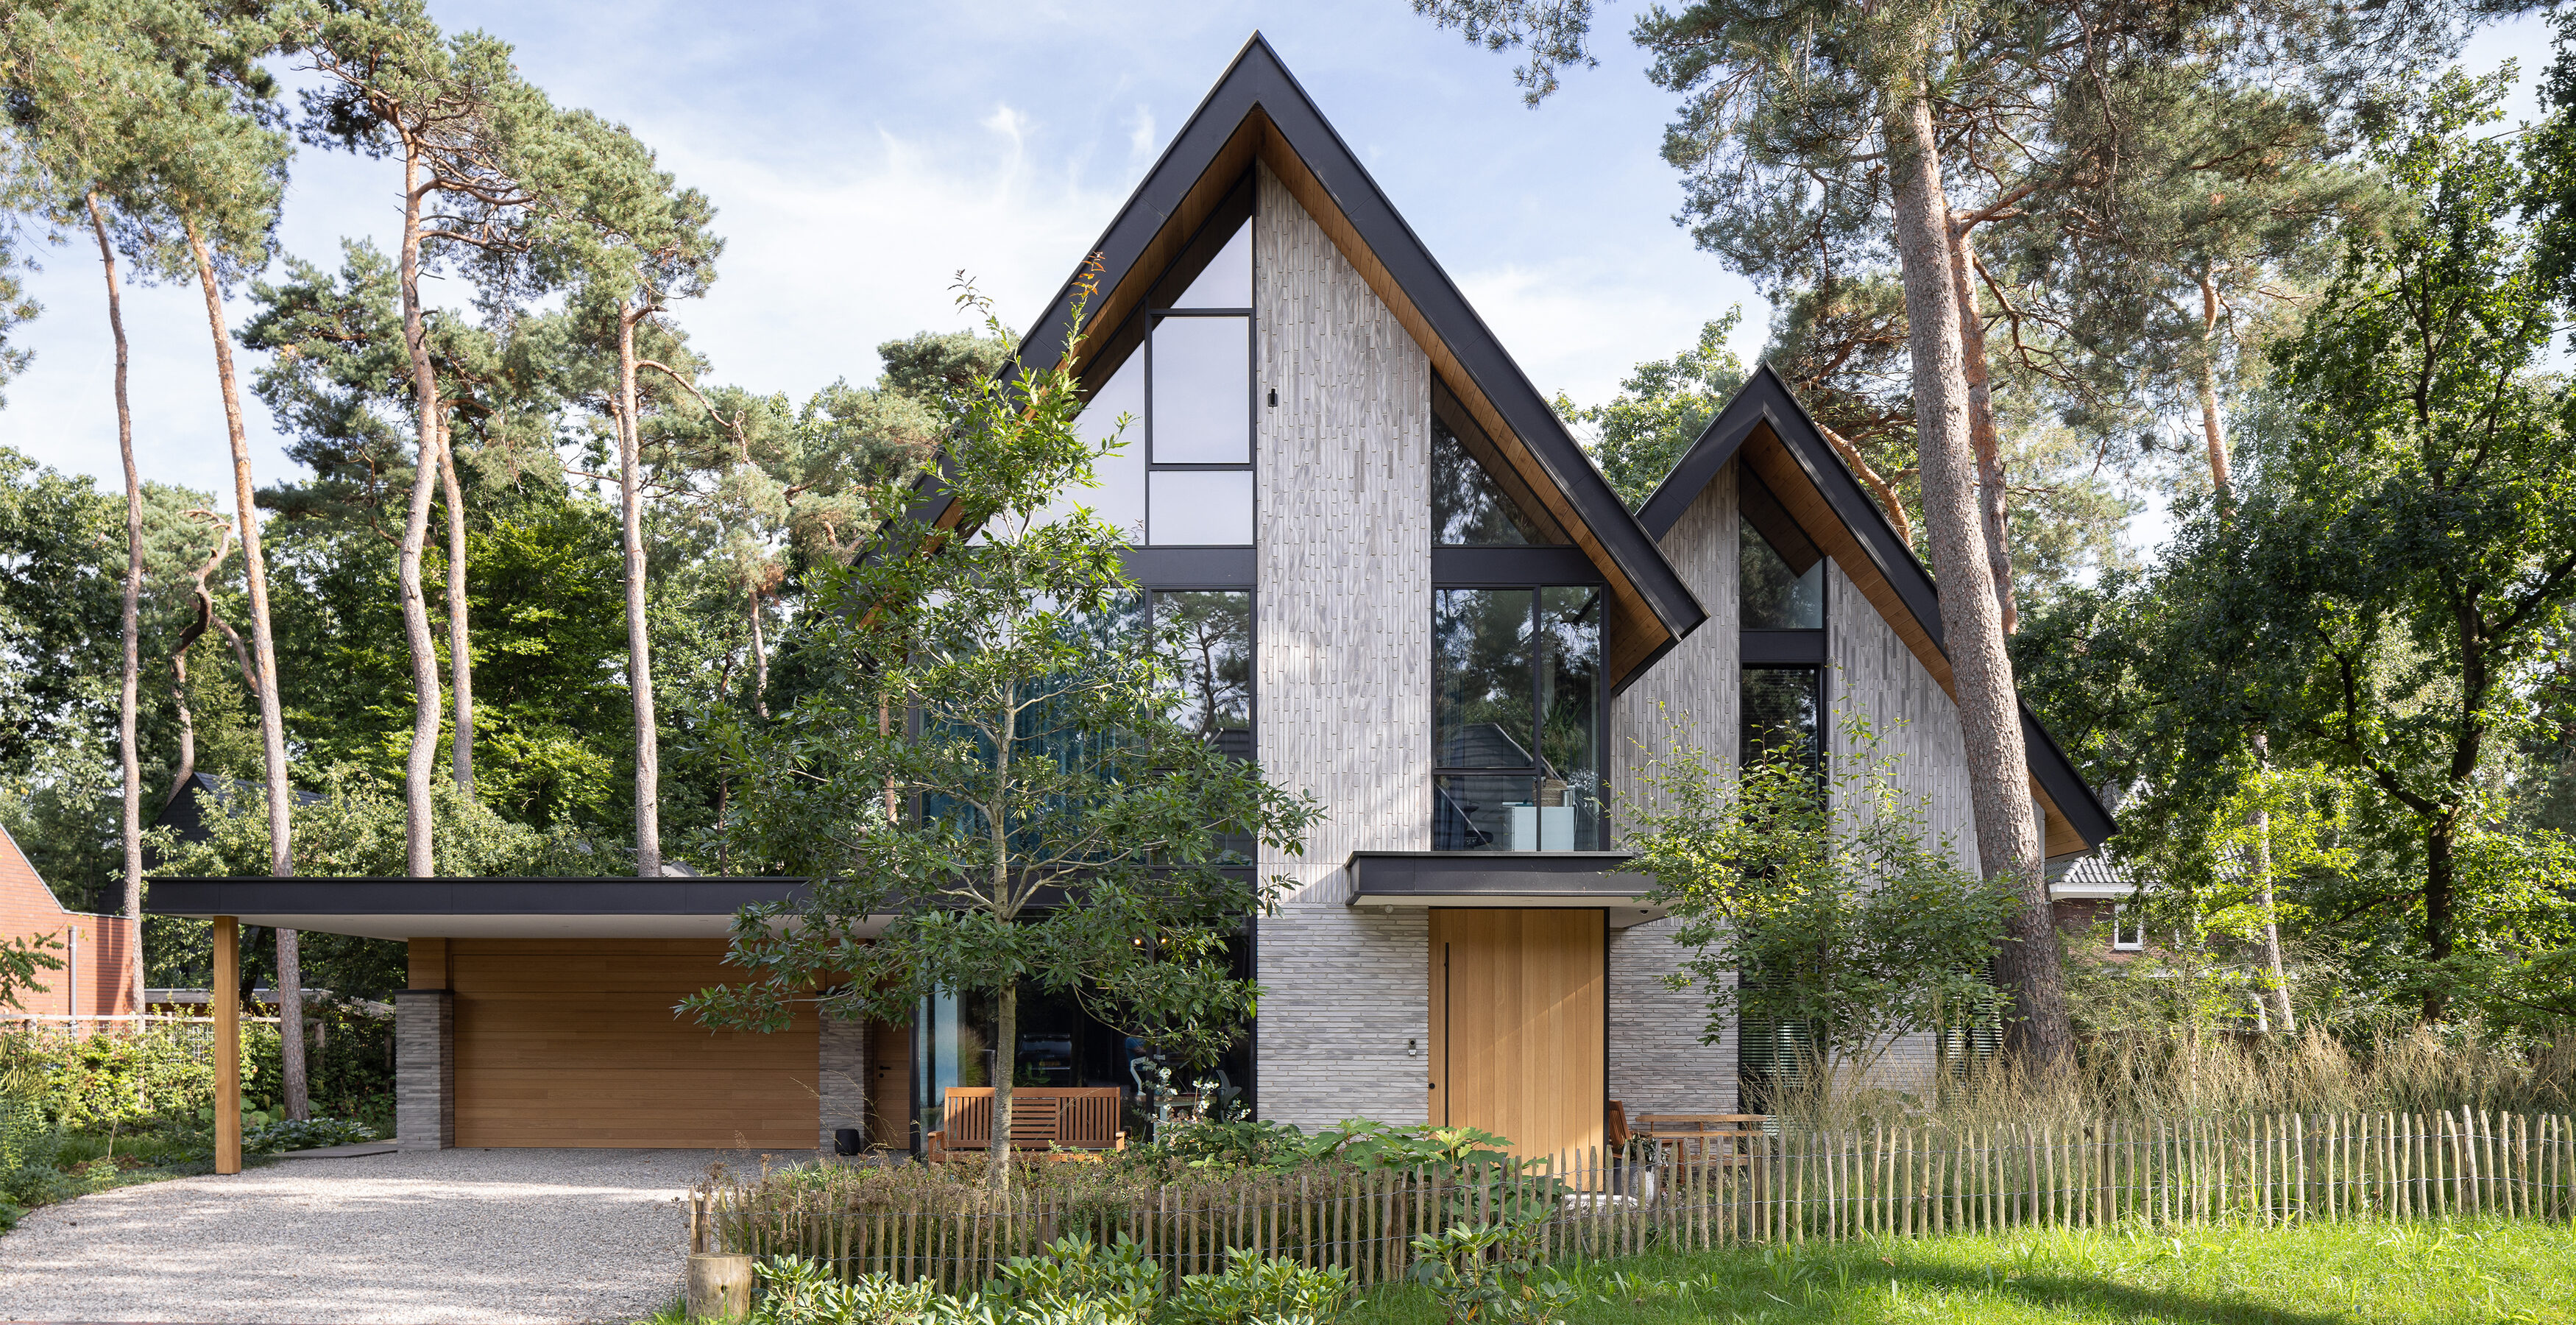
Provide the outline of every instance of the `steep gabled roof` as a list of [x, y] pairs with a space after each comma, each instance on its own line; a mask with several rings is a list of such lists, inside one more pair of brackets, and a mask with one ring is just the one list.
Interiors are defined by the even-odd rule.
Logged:
[[[1259, 33], [1254, 34], [1093, 246], [1102, 264], [1085, 321], [1106, 339], [1127, 317], [1256, 160], [1271, 168], [1426, 352], [1433, 366], [1610, 585], [1612, 601], [1609, 669], [1614, 684], [1623, 684], [1705, 619], [1707, 614], [1552, 410]], [[1075, 272], [1024, 341], [1022, 367], [1042, 370], [1058, 361], [1086, 272]]]
[[[1708, 426], [1643, 506], [1638, 516], [1644, 529], [1659, 541], [1729, 461], [1741, 458], [1836, 561], [1936, 680], [1955, 695], [1934, 582], [1775, 371], [1759, 364], [1746, 384]], [[2049, 812], [2048, 855], [2060, 855], [2098, 845], [2116, 830], [2115, 822], [2026, 704], [2021, 705], [2021, 723], [2031, 777]]]

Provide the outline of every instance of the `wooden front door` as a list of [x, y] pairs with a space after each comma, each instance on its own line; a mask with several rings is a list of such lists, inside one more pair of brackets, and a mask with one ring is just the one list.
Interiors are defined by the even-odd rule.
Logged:
[[1476, 1127], [1508, 1138], [1515, 1153], [1535, 1157], [1603, 1144], [1605, 1109], [1605, 912], [1573, 909], [1434, 909], [1429, 913], [1432, 1004], [1429, 1117], [1438, 1125]]

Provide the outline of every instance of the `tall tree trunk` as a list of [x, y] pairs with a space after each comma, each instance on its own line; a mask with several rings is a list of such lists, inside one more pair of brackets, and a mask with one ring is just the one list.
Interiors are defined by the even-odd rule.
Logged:
[[471, 795], [474, 789], [474, 706], [470, 644], [466, 531], [462, 496], [451, 431], [442, 427], [440, 472], [447, 514], [447, 614], [454, 710], [451, 756], [453, 781], [459, 791]]
[[[2265, 996], [2271, 1014], [2283, 1032], [2296, 1033], [2297, 1026], [2286, 978], [2276, 907], [2273, 854], [2268, 810], [2258, 805], [2253, 815], [2255, 870], [2259, 883], [2257, 900], [2262, 914], [2261, 946], [2268, 982]], [[2268, 736], [2258, 731], [2252, 739], [2258, 778], [2269, 773]]]
[[997, 991], [996, 1043], [994, 1050], [994, 1081], [992, 1137], [988, 1169], [988, 1184], [996, 1190], [1008, 1190], [1012, 1152], [1008, 1140], [1016, 1064], [1017, 1018], [1019, 992], [1016, 982], [1005, 981]]
[[[272, 878], [292, 877], [293, 866], [287, 757], [284, 744], [278, 666], [269, 608], [263, 552], [255, 505], [255, 489], [228, 332], [222, 313], [220, 284], [206, 244], [192, 218], [183, 223], [201, 285], [213, 341], [234, 471], [239, 532], [244, 547], [246, 580], [250, 602], [267, 803]], [[277, 992], [280, 1006], [282, 1083], [289, 1117], [301, 1119], [308, 1114], [297, 931], [280, 927], [276, 932], [279, 972]]]
[[420, 148], [407, 142], [405, 170], [406, 206], [400, 252], [400, 279], [404, 332], [415, 399], [416, 429], [416, 469], [398, 559], [398, 581], [406, 643], [410, 654], [415, 692], [413, 735], [405, 763], [406, 872], [417, 879], [434, 876], [433, 766], [443, 709], [437, 659], [425, 599], [422, 570], [428, 520], [440, 474], [440, 403], [418, 288], [421, 248]]
[[129, 348], [121, 316], [121, 297], [114, 251], [97, 198], [93, 193], [84, 199], [101, 252], [109, 318], [115, 352], [113, 388], [125, 488], [128, 561], [121, 588], [122, 655], [119, 712], [119, 735], [122, 781], [123, 913], [136, 918], [135, 945], [127, 955], [133, 1012], [139, 1015], [146, 1009], [146, 973], [141, 945], [144, 875], [140, 806], [142, 791], [137, 729], [140, 669], [139, 604], [145, 557], [142, 493], [134, 449], [128, 384]]
[[2234, 501], [2231, 460], [2215, 387], [2215, 338], [2219, 307], [2216, 290], [2208, 274], [2203, 273], [2199, 280], [2203, 303], [2204, 323], [2201, 351], [2194, 363], [2194, 373], [2206, 449], [2215, 494], [2222, 508], [2232, 508]]
[[629, 676], [636, 736], [635, 804], [636, 864], [638, 877], [658, 877], [663, 870], [658, 831], [658, 731], [651, 669], [646, 594], [646, 566], [641, 537], [642, 481], [640, 471], [640, 423], [637, 411], [637, 357], [634, 345], [634, 324], [649, 312], [649, 306], [632, 314], [620, 308], [618, 334], [619, 372], [618, 430], [619, 434], [622, 527], [629, 654]]
[[[2213, 492], [2222, 515], [2232, 517], [2236, 500], [2228, 442], [2215, 385], [2216, 337], [2220, 308], [2213, 282], [2205, 271], [2198, 280], [2203, 302], [2202, 344], [2192, 366]], [[2262, 910], [2261, 954], [2269, 984], [2264, 996], [2269, 1014], [2285, 1033], [2298, 1030], [2280, 941], [2268, 810], [2258, 806], [2252, 817], [2258, 886], [2258, 904]], [[2270, 773], [2267, 734], [2258, 730], [2251, 738], [2258, 776]]]
[[[998, 707], [999, 721], [992, 729], [995, 746], [993, 794], [985, 809], [988, 849], [992, 852], [991, 895], [1003, 924], [1016, 922], [1018, 909], [1011, 899], [1012, 874], [1006, 813], [1012, 794], [1012, 738], [1016, 728], [1016, 712], [1007, 697]], [[992, 1132], [987, 1175], [988, 1185], [996, 1191], [1007, 1190], [1010, 1175], [1008, 1138], [1016, 1064], [1018, 981], [1005, 977], [997, 991], [997, 1021], [994, 1051]]]
[[761, 594], [756, 590], [748, 595], [750, 641], [753, 666], [753, 693], [756, 715], [766, 721], [770, 716], [766, 700], [768, 674]]
[[236, 653], [247, 691], [256, 704], [257, 674], [235, 632], [215, 617], [208, 581], [228, 552], [232, 529], [228, 523], [216, 525], [216, 546], [194, 575], [194, 596], [198, 610], [197, 619], [184, 629], [170, 656], [173, 679], [173, 699], [179, 727], [179, 759], [173, 783], [162, 808], [164, 813], [186, 789], [195, 772], [196, 753], [192, 706], [188, 694], [187, 653], [210, 626], [221, 624]]
[[1891, 92], [1885, 131], [1890, 152], [1896, 229], [1908, 315], [1926, 523], [1965, 750], [1981, 867], [2020, 898], [1998, 966], [2013, 991], [2018, 1015], [2008, 1026], [2008, 1042], [2028, 1068], [2061, 1071], [2072, 1059], [2072, 1033], [2023, 744], [2013, 673], [1979, 512], [1946, 200], [1927, 95], [1919, 70]]
[[[2453, 951], [2456, 858], [2455, 818], [2449, 813], [2436, 818], [2426, 830], [2426, 854], [2423, 937], [2430, 959], [2436, 965], [2446, 960]], [[2423, 1004], [2424, 1017], [2429, 1021], [2442, 1021], [2447, 1015], [2449, 997], [2446, 987], [2438, 981], [2427, 983]]]
[[2003, 631], [2008, 635], [2017, 632], [2018, 618], [2008, 541], [2008, 493], [1992, 406], [1990, 378], [1983, 322], [1978, 303], [1968, 227], [1963, 220], [1949, 224], [1951, 275], [1956, 294], [1970, 439], [1978, 474], [1978, 504], [1990, 573], [1994, 583]]

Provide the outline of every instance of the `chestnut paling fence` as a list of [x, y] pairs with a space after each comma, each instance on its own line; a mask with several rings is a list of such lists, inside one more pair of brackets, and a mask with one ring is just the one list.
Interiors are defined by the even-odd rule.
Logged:
[[1133, 1239], [1174, 1277], [1221, 1271], [1229, 1248], [1346, 1268], [1362, 1286], [1400, 1279], [1412, 1263], [1411, 1238], [1452, 1224], [1526, 1221], [1545, 1259], [1601, 1258], [1658, 1249], [2104, 1224], [2129, 1219], [2193, 1223], [2492, 1214], [2576, 1222], [2576, 1117], [2462, 1111], [2272, 1116], [2241, 1119], [2012, 1126], [1969, 1132], [1927, 1126], [1845, 1131], [1784, 1130], [1662, 1146], [1652, 1161], [1589, 1150], [1532, 1163], [1412, 1170], [1324, 1168], [1193, 1186], [1145, 1187], [1114, 1203], [1041, 1188], [997, 1195], [969, 1183], [906, 1191], [893, 1201], [851, 1202], [848, 1191], [767, 1183], [704, 1183], [689, 1198], [691, 1250], [816, 1257], [847, 1275], [876, 1272], [963, 1289], [980, 1285], [1006, 1261], [1068, 1234]]

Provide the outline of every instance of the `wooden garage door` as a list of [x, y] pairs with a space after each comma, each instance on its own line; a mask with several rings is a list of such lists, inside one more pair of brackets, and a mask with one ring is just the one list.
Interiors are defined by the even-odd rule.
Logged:
[[1477, 1127], [1510, 1139], [1515, 1152], [1534, 1157], [1602, 1144], [1605, 1084], [1605, 914], [1595, 909], [1433, 909], [1430, 916], [1432, 1005], [1431, 1118], [1444, 1125]]
[[465, 1147], [671, 1147], [812, 1149], [819, 1131], [818, 1036], [810, 1009], [801, 1010], [792, 1028], [774, 1033], [712, 1032], [670, 1011], [681, 996], [743, 975], [722, 963], [723, 940], [456, 940], [448, 944], [449, 973], [455, 993], [456, 1143]]

